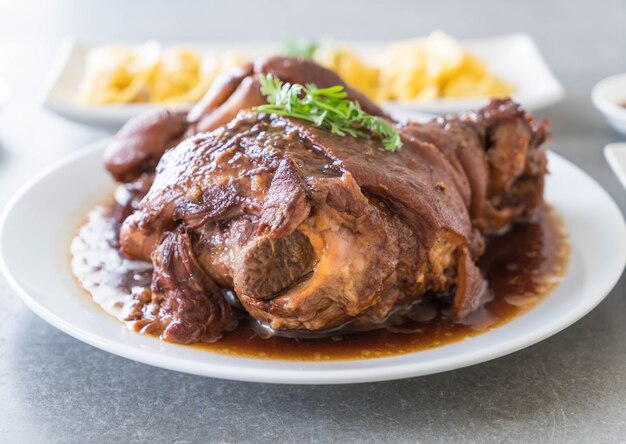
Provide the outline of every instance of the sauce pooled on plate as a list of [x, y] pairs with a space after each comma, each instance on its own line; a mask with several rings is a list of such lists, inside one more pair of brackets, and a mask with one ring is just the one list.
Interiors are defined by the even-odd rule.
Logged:
[[[400, 322], [390, 322], [375, 330], [302, 339], [268, 335], [253, 319], [243, 315], [237, 328], [224, 334], [221, 339], [213, 343], [190, 345], [213, 352], [251, 358], [298, 360], [305, 361], [318, 360], [366, 359], [420, 351], [459, 341], [495, 328], [528, 311], [550, 293], [564, 275], [569, 257], [569, 246], [559, 217], [552, 208], [546, 207], [536, 222], [514, 224], [507, 233], [488, 239], [486, 250], [479, 263], [481, 270], [489, 285], [487, 299], [481, 307], [460, 324], [446, 315], [447, 309], [436, 301], [424, 301], [406, 310]], [[136, 299], [148, 297], [152, 273], [152, 264], [129, 260], [121, 256], [118, 250], [117, 234], [124, 209], [114, 201], [92, 209], [86, 224], [82, 226], [72, 245], [72, 268], [81, 285], [104, 310], [122, 320], [129, 319]], [[141, 322], [131, 321], [128, 326], [137, 330], [142, 326]]]

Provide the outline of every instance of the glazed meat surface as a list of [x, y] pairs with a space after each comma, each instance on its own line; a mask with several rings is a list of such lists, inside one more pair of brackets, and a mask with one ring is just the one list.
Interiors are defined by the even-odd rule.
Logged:
[[264, 104], [266, 99], [261, 95], [256, 74], [272, 74], [287, 82], [304, 84], [313, 83], [322, 88], [338, 85], [344, 86], [349, 98], [356, 101], [370, 114], [383, 115], [383, 111], [363, 94], [347, 85], [338, 75], [309, 60], [289, 57], [277, 57], [258, 60], [254, 65], [250, 64], [237, 68], [219, 79], [213, 84], [204, 97], [187, 115], [163, 110], [144, 114], [130, 120], [120, 131], [114, 141], [105, 152], [105, 164], [110, 173], [118, 180], [124, 182], [132, 181], [144, 173], [153, 171], [158, 161], [166, 150], [176, 145], [184, 138], [200, 132], [210, 131], [230, 122], [241, 110]]
[[[275, 58], [246, 67], [215, 91], [187, 118], [186, 138], [173, 149], [162, 148], [180, 135], [159, 138], [159, 150], [165, 153], [157, 165], [152, 185], [120, 229], [121, 251], [130, 258], [149, 260], [155, 265], [152, 300], [162, 307], [160, 321], [165, 339], [188, 343], [215, 339], [234, 324], [233, 311], [222, 294], [231, 288], [247, 313], [276, 330], [325, 330], [348, 324], [364, 329], [378, 325], [397, 308], [411, 305], [425, 297], [452, 298], [450, 312], [460, 320], [479, 307], [486, 287], [475, 262], [483, 251], [483, 234], [505, 229], [512, 221], [531, 217], [542, 204], [543, 178], [547, 171], [543, 144], [549, 132], [545, 123], [533, 121], [511, 101], [494, 101], [484, 109], [461, 116], [437, 119], [425, 124], [395, 123], [404, 146], [397, 152], [385, 151], [377, 138], [340, 137], [300, 120], [271, 116], [249, 110], [251, 104], [259, 104], [257, 73], [270, 70], [281, 78], [298, 83], [317, 83], [326, 87], [341, 82], [334, 74], [306, 60]], [[149, 170], [148, 163], [129, 165], [125, 174], [116, 174], [116, 177], [132, 181]], [[377, 115], [385, 115], [373, 104], [357, 92], [349, 91], [352, 98]], [[125, 146], [122, 137], [116, 149], [118, 152]]]

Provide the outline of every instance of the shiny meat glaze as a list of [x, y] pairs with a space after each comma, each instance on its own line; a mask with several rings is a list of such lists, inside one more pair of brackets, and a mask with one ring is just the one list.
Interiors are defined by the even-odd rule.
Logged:
[[[286, 80], [323, 86], [341, 82], [336, 75], [306, 60], [272, 57], [236, 73], [187, 117], [187, 135], [222, 124], [211, 132], [191, 136], [170, 151], [162, 136], [147, 156], [132, 150], [147, 151], [146, 145], [136, 142], [142, 131], [142, 119], [130, 124], [134, 131], [122, 131], [105, 160], [112, 173], [142, 191], [151, 182], [150, 169], [158, 152], [164, 152], [151, 187], [120, 230], [121, 251], [128, 257], [154, 262], [152, 303], [161, 309], [153, 322], [165, 339], [177, 342], [211, 341], [234, 324], [232, 313], [216, 286], [231, 288], [250, 315], [277, 330], [328, 330], [347, 323], [366, 329], [381, 322], [397, 307], [410, 305], [427, 295], [452, 295], [452, 312], [460, 320], [478, 308], [486, 285], [475, 263], [484, 250], [483, 233], [503, 231], [514, 220], [531, 218], [542, 205], [543, 179], [546, 169], [543, 145], [548, 133], [547, 124], [534, 121], [510, 100], [495, 101], [475, 113], [438, 119], [424, 125], [413, 123], [396, 125], [405, 146], [397, 153], [386, 152], [376, 138], [339, 137], [304, 122], [243, 111], [230, 121], [239, 109], [259, 104], [256, 72], [271, 72]], [[349, 95], [377, 115], [383, 112], [353, 89]], [[110, 159], [139, 159], [144, 155], [146, 163], [112, 164]], [[148, 119], [146, 141], [160, 126]], [[135, 202], [144, 194], [137, 190]]]
[[[327, 156], [302, 135], [303, 128], [289, 121], [251, 113], [243, 114], [224, 129], [190, 139], [165, 155], [159, 166], [153, 186], [142, 202], [140, 210], [126, 220], [121, 231], [122, 251], [129, 256], [147, 259], [160, 249], [157, 243], [172, 227], [172, 221], [182, 221], [194, 241], [194, 252], [207, 274], [220, 285], [232, 287], [248, 311], [276, 328], [321, 329], [344, 323], [377, 304], [384, 289], [394, 297], [385, 303], [391, 308], [400, 294], [397, 282], [409, 281], [408, 276], [395, 277], [401, 245], [417, 245], [411, 231], [382, 205], [373, 205], [363, 194], [351, 174], [344, 171], [340, 162]], [[413, 274], [411, 267], [403, 266], [403, 274]], [[137, 243], [137, 238], [150, 240]]]
[[[482, 253], [482, 240], [477, 228], [491, 224], [482, 217], [488, 191], [475, 201], [470, 179], [482, 174], [485, 189], [488, 185], [489, 163], [485, 158], [484, 137], [467, 122], [446, 122], [450, 126], [467, 126], [463, 148], [439, 147], [416, 136], [418, 127], [411, 125], [400, 129], [405, 147], [397, 153], [386, 152], [375, 139], [340, 138], [303, 122], [244, 112], [224, 128], [188, 139], [175, 149], [168, 151], [159, 165], [154, 183], [137, 212], [127, 219], [121, 231], [122, 252], [133, 258], [153, 259], [167, 233], [183, 225], [190, 238], [192, 253], [207, 276], [221, 286], [232, 287], [249, 314], [275, 329], [316, 330], [328, 329], [350, 322], [362, 328], [380, 323], [397, 305], [408, 304], [428, 293], [446, 293], [456, 286], [455, 309], [460, 318], [477, 308], [485, 285], [474, 261]], [[483, 157], [484, 170], [472, 170], [456, 156], [461, 152]], [[470, 212], [476, 208], [474, 225]]]

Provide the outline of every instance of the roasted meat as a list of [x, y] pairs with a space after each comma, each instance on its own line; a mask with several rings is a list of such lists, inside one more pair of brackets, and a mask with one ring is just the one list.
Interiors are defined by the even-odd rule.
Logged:
[[[264, 101], [258, 90], [257, 73], [271, 72], [287, 81], [325, 86], [344, 83], [334, 74], [306, 60], [273, 57], [239, 71], [219, 84], [187, 119], [184, 140], [169, 150], [165, 148], [181, 136], [180, 127], [149, 127], [160, 134], [152, 142], [125, 144], [126, 134], [137, 132], [122, 130], [114, 148], [109, 151], [107, 165], [117, 179], [144, 183], [157, 154], [163, 153], [148, 191], [122, 226], [120, 236], [121, 251], [129, 257], [154, 262], [153, 302], [162, 307], [163, 338], [181, 343], [214, 339], [233, 325], [233, 315], [221, 291], [232, 289], [245, 310], [254, 318], [276, 330], [325, 330], [347, 325], [373, 329], [398, 307], [410, 306], [425, 297], [453, 296], [450, 311], [460, 320], [478, 308], [486, 286], [475, 262], [483, 252], [483, 234], [504, 230], [512, 221], [531, 217], [541, 205], [546, 162], [543, 144], [549, 132], [545, 123], [532, 120], [510, 100], [495, 101], [478, 112], [438, 119], [425, 124], [394, 122], [404, 145], [398, 152], [385, 151], [376, 137], [341, 137], [303, 121], [258, 113], [249, 108]], [[384, 116], [383, 112], [361, 94], [350, 89], [349, 95], [371, 113]], [[151, 155], [114, 155], [127, 149], [138, 149]], [[109, 160], [131, 158], [126, 169]], [[172, 116], [164, 119], [164, 126], [171, 125]]]
[[145, 114], [130, 120], [120, 131], [105, 152], [105, 164], [108, 170], [116, 180], [127, 182], [135, 179], [144, 173], [152, 173], [161, 157], [165, 151], [180, 142], [188, 126], [186, 115], [182, 113], [175, 113], [165, 110]]
[[231, 121], [240, 110], [251, 108], [265, 103], [265, 99], [260, 93], [255, 74], [272, 74], [288, 82], [304, 84], [313, 83], [322, 88], [337, 85], [344, 86], [350, 98], [359, 102], [364, 110], [371, 114], [384, 115], [383, 111], [363, 94], [347, 85], [341, 78], [334, 73], [309, 60], [287, 57], [272, 57], [236, 69], [216, 81], [198, 104], [187, 114], [162, 111], [147, 113], [130, 120], [120, 131], [115, 139], [105, 152], [105, 164], [110, 173], [119, 181], [129, 182], [147, 171], [154, 171], [156, 164], [165, 151], [179, 143], [183, 137], [215, 129]]

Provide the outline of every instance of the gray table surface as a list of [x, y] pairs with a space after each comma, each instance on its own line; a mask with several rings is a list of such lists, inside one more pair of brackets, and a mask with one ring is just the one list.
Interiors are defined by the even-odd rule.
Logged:
[[[548, 340], [509, 356], [461, 370], [395, 382], [340, 386], [281, 386], [223, 381], [171, 372], [136, 363], [90, 347], [58, 331], [29, 311], [0, 277], [0, 304], [4, 313], [0, 328], [0, 442], [331, 442], [335, 441], [418, 442], [626, 442], [626, 280], [624, 276], [605, 301], [584, 319]], [[552, 121], [554, 133], [552, 149], [581, 166], [605, 187], [625, 212], [626, 195], [602, 158], [603, 145], [619, 140], [593, 108], [588, 97], [592, 85], [603, 77], [626, 70], [626, 5], [620, 1], [546, 1], [542, 2], [450, 1], [423, 3], [404, 1], [315, 1], [153, 2], [149, 0], [88, 2], [62, 0], [55, 2], [0, 1], [0, 75], [11, 81], [14, 90], [9, 105], [0, 112], [0, 208], [25, 179], [55, 159], [105, 135], [105, 131], [69, 122], [43, 111], [38, 104], [59, 41], [65, 33], [93, 41], [162, 39], [167, 40], [279, 40], [285, 37], [330, 35], [340, 39], [395, 39], [422, 35], [440, 27], [459, 37], [484, 37], [519, 31], [530, 32], [567, 92], [565, 101], [537, 114]]]

